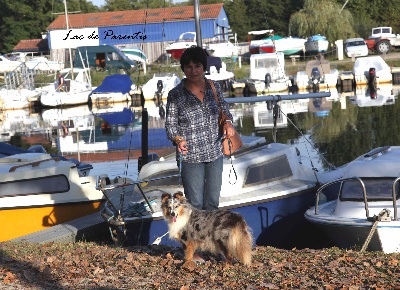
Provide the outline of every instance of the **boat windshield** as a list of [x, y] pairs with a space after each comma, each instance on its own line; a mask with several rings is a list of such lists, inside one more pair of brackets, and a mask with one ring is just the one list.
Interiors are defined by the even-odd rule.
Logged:
[[[392, 200], [392, 190], [393, 182], [396, 178], [362, 178], [366, 188], [367, 198], [370, 201], [388, 201]], [[357, 200], [363, 200], [363, 192], [362, 187], [359, 181], [354, 179], [350, 179], [343, 182], [340, 194], [340, 200], [344, 201]], [[399, 183], [397, 183], [395, 188], [396, 194], [396, 199], [399, 199]]]
[[278, 60], [275, 58], [268, 58], [266, 59], [261, 59], [255, 60], [255, 68], [259, 68], [274, 67], [278, 66]]

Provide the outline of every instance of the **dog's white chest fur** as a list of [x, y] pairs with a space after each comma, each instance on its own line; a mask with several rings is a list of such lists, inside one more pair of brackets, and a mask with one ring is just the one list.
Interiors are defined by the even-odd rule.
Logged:
[[181, 215], [177, 217], [175, 222], [171, 221], [170, 220], [168, 224], [169, 230], [169, 236], [174, 239], [180, 239], [182, 229], [185, 227], [189, 219], [190, 213], [182, 215]]

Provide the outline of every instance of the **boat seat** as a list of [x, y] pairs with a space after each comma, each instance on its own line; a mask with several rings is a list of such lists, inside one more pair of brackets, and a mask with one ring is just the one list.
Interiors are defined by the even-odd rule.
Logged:
[[65, 92], [69, 92], [70, 90], [70, 83], [71, 81], [70, 80], [66, 80], [64, 81], [63, 90]]
[[300, 57], [300, 55], [291, 55], [290, 57], [292, 61], [292, 64], [296, 64], [296, 59], [299, 59]]

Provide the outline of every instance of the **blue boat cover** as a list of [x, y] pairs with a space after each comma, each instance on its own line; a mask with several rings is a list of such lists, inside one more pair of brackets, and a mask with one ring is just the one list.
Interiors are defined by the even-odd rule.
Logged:
[[104, 79], [101, 85], [92, 91], [91, 94], [94, 93], [109, 93], [120, 92], [124, 94], [129, 92], [131, 88], [132, 82], [129, 75], [123, 74], [112, 74], [114, 75], [106, 76]]
[[113, 125], [125, 125], [133, 123], [134, 119], [134, 113], [129, 109], [124, 107], [123, 111], [119, 112], [113, 112], [98, 114], [97, 116], [108, 122], [108, 124]]

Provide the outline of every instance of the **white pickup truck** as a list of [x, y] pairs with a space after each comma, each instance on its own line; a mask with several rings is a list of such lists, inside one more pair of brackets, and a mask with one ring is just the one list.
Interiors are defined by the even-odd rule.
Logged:
[[382, 54], [384, 53], [388, 53], [394, 48], [400, 48], [400, 35], [398, 34], [394, 34], [392, 31], [392, 27], [377, 27], [372, 29], [372, 33], [371, 34], [367, 40], [365, 40], [369, 49], [371, 50], [375, 50]]

